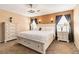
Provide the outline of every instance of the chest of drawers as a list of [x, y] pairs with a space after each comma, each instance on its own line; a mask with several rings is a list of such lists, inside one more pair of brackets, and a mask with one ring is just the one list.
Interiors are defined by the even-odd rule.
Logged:
[[5, 42], [11, 40], [16, 39], [16, 27], [14, 23], [10, 23], [4, 22], [2, 23], [3, 25], [2, 24], [3, 33], [3, 37]]

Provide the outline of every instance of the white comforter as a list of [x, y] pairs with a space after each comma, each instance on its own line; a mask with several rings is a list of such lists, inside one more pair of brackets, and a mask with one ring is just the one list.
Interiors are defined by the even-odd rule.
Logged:
[[20, 37], [22, 37], [27, 39], [36, 41], [40, 42], [45, 43], [50, 39], [54, 40], [52, 39], [55, 39], [53, 37], [55, 36], [55, 32], [53, 31], [28, 31], [26, 32], [22, 32], [17, 35]]

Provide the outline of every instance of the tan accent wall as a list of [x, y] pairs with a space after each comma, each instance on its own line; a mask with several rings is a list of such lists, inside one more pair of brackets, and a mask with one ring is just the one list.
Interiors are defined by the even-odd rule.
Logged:
[[[39, 23], [39, 20], [41, 20], [41, 23], [44, 24], [55, 23], [55, 19], [57, 15], [61, 15], [70, 14], [72, 15], [73, 11], [72, 10], [68, 10], [70, 11], [59, 12], [46, 15], [38, 16], [36, 17]], [[51, 18], [53, 21], [54, 22], [51, 22]]]
[[38, 23], [40, 19], [42, 24], [52, 23], [51, 20], [52, 18], [54, 24], [55, 22], [55, 17], [52, 15], [42, 15], [44, 16], [39, 16], [37, 17], [38, 21]]
[[13, 19], [12, 19], [16, 26], [17, 33], [18, 32], [25, 31], [29, 29], [29, 25], [30, 21], [29, 17], [28, 17], [21, 15], [11, 12], [10, 12], [3, 10], [0, 9], [0, 23], [3, 22], [8, 22], [9, 21], [9, 17], [13, 17]]

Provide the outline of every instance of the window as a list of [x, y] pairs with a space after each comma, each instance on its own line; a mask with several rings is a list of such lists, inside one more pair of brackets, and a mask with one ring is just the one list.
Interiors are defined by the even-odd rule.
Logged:
[[60, 20], [57, 25], [57, 31], [69, 32], [69, 23], [66, 18], [65, 16], [62, 16]]

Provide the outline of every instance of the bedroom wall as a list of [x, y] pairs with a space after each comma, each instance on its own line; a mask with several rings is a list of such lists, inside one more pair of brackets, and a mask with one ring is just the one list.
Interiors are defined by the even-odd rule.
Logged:
[[77, 5], [74, 10], [74, 39], [75, 41], [74, 42], [77, 48], [79, 49], [79, 5]]
[[[55, 23], [55, 18], [58, 14], [59, 15], [71, 14], [72, 16], [73, 10], [68, 10], [70, 11], [66, 11], [54, 13], [45, 15], [39, 16], [36, 17], [39, 23], [39, 20], [41, 20], [41, 24], [46, 24]], [[53, 21], [54, 22], [51, 22], [51, 18]]]
[[29, 17], [24, 16], [11, 12], [10, 12], [3, 10], [0, 9], [0, 23], [3, 22], [9, 21], [9, 17], [13, 17], [13, 19], [12, 19], [16, 26], [17, 33], [18, 32], [25, 31], [29, 29], [29, 25], [30, 21]]
[[[46, 24], [55, 23], [55, 16], [50, 14], [48, 15], [38, 16], [36, 17], [39, 23], [39, 20], [41, 20], [40, 24], [41, 23], [42, 24]], [[52, 21], [54, 22], [51, 22]]]

